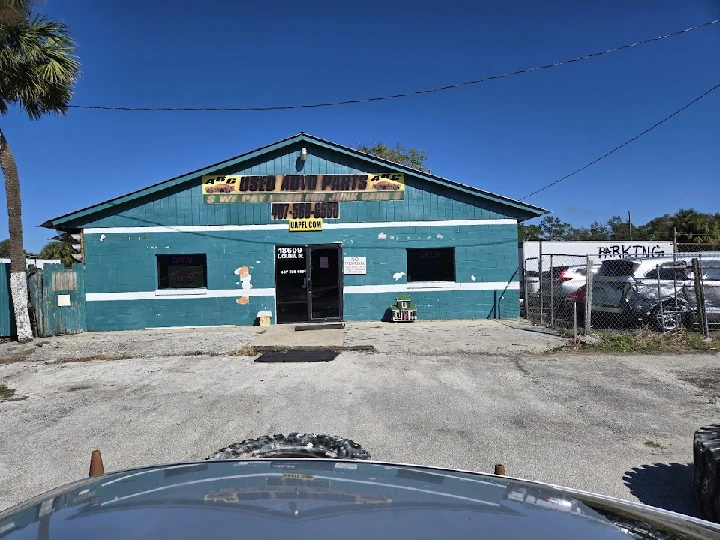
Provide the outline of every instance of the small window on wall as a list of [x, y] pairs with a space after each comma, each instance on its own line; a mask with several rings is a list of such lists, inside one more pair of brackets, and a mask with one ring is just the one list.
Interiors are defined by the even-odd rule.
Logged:
[[455, 258], [454, 248], [431, 248], [429, 249], [407, 249], [407, 282], [455, 281]]
[[207, 262], [205, 254], [176, 254], [172, 255], [157, 255], [158, 279], [158, 289], [194, 289], [207, 287]]

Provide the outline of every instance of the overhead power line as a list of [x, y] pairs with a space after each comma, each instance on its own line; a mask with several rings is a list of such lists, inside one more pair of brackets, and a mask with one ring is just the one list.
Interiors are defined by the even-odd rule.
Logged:
[[661, 125], [699, 101], [720, 87], [720, 82], [682, 107], [645, 130], [589, 163], [565, 176], [527, 195], [519, 200], [525, 200], [532, 196], [537, 194], [559, 183], [564, 181], [604, 159], [648, 133]]
[[69, 105], [69, 108], [78, 109], [88, 109], [112, 111], [271, 111], [295, 109], [308, 109], [338, 106], [388, 100], [408, 97], [439, 92], [482, 83], [564, 65], [624, 50], [673, 37], [716, 24], [720, 22], [720, 18], [695, 26], [659, 36], [566, 60], [553, 63], [482, 78], [439, 87], [385, 96], [309, 104], [269, 106], [263, 107], [138, 107], [94, 105]]

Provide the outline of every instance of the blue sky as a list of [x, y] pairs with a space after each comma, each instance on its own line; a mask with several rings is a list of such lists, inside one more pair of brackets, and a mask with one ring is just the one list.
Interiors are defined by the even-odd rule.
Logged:
[[[557, 68], [430, 95], [326, 109], [267, 112], [112, 112], [71, 110], [67, 116], [29, 121], [17, 107], [0, 121], [17, 159], [22, 187], [26, 250], [38, 250], [54, 233], [36, 226], [45, 220], [233, 156], [302, 131], [348, 145], [381, 141], [426, 149], [433, 173], [518, 199], [581, 166], [638, 133], [720, 82], [720, 24], [685, 35]], [[46, 0], [40, 10], [71, 25], [83, 71], [72, 103], [141, 106], [264, 106], [359, 98], [440, 86], [561, 60], [693, 26], [720, 16], [720, 2], [713, 0], [610, 0], [590, 3], [573, 1], [433, 2], [266, 2], [138, 0]], [[636, 224], [687, 206], [706, 212], [720, 212], [720, 89], [669, 122], [590, 169], [528, 200], [579, 226], [631, 211]], [[7, 237], [7, 221], [0, 219], [0, 239]]]

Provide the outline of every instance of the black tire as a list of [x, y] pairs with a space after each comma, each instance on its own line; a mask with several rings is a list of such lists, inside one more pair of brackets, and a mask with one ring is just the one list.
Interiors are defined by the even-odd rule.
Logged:
[[697, 505], [707, 519], [717, 521], [720, 514], [720, 425], [716, 424], [698, 429], [694, 434], [693, 449], [694, 464], [693, 477], [693, 493]]
[[693, 494], [697, 508], [702, 509], [702, 484], [705, 473], [705, 465], [704, 458], [702, 454], [702, 448], [698, 440], [698, 432], [695, 433], [693, 448]]
[[229, 445], [208, 456], [206, 460], [217, 460], [255, 458], [311, 458], [354, 459], [363, 460], [370, 459], [369, 453], [360, 445], [351, 440], [329, 435], [291, 433], [286, 436], [279, 434], [251, 439]]
[[660, 305], [654, 307], [650, 313], [650, 322], [656, 330], [665, 332], [679, 330], [683, 328], [686, 315], [684, 306], [672, 302], [662, 304], [662, 311]]

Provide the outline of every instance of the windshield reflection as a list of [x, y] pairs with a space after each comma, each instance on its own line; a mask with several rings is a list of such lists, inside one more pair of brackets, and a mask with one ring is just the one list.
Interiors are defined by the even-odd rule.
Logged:
[[121, 538], [123, 527], [144, 526], [143, 532], [156, 528], [158, 533], [168, 534], [172, 529], [177, 537], [189, 537], [191, 526], [179, 524], [193, 515], [192, 526], [219, 529], [242, 516], [244, 526], [268, 526], [269, 520], [278, 528], [280, 523], [307, 523], [331, 519], [354, 520], [356, 515], [377, 528], [382, 533], [402, 515], [413, 515], [413, 524], [435, 515], [428, 531], [444, 522], [455, 527], [458, 514], [468, 513], [467, 523], [477, 528], [479, 516], [526, 518], [531, 513], [557, 511], [600, 524], [612, 532], [617, 530], [597, 513], [567, 496], [503, 478], [399, 465], [308, 459], [293, 460], [280, 459], [263, 461], [218, 461], [175, 465], [130, 471], [83, 480], [38, 503], [29, 505], [0, 520], [0, 539], [39, 538], [69, 538], [79, 530], [94, 530], [104, 526], [103, 537]]

